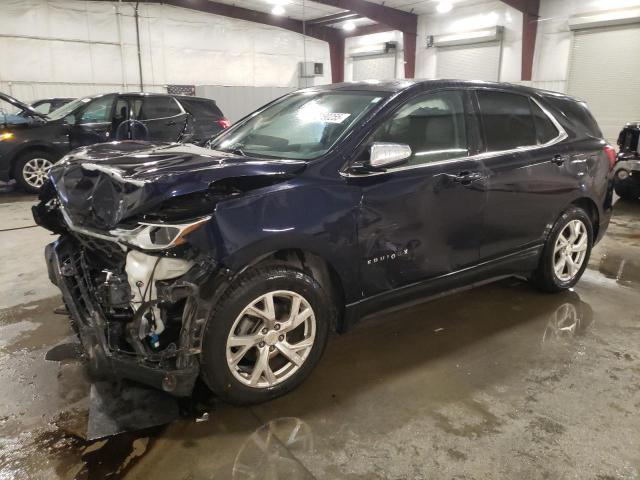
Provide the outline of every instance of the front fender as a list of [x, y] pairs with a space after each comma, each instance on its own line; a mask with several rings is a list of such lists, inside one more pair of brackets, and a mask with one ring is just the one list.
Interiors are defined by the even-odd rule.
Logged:
[[239, 272], [262, 258], [280, 250], [297, 249], [317, 255], [327, 261], [338, 274], [345, 289], [346, 301], [358, 298], [358, 258], [356, 222], [358, 195], [354, 188], [337, 182], [324, 185], [297, 183], [293, 182], [286, 187], [279, 186], [261, 194], [238, 198], [219, 203], [211, 221], [196, 239], [189, 239], [201, 250], [208, 249], [217, 262], [235, 272]]

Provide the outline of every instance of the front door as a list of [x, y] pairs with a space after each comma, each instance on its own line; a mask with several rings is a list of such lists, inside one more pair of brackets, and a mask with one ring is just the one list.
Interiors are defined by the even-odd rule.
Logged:
[[112, 133], [112, 115], [113, 107], [116, 95], [112, 94], [108, 94], [90, 100], [86, 105], [73, 114], [73, 120], [69, 127], [69, 140], [70, 150], [83, 146], [111, 141]]
[[368, 142], [387, 142], [408, 144], [413, 152], [408, 163], [380, 174], [357, 176], [350, 180], [362, 187], [362, 196], [358, 224], [358, 233], [361, 255], [363, 294], [368, 296], [453, 272], [477, 263], [485, 203], [485, 192], [482, 186], [484, 167], [478, 160], [470, 158], [470, 127], [474, 120], [467, 115], [467, 97], [464, 91], [450, 90], [419, 95], [410, 100], [376, 131]]

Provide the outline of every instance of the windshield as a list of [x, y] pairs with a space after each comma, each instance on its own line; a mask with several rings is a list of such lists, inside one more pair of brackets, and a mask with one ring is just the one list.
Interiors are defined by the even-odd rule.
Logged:
[[312, 159], [324, 155], [338, 140], [346, 132], [376, 104], [386, 95], [379, 92], [312, 92], [296, 94], [286, 97], [215, 140], [211, 145], [213, 149], [240, 154], [287, 159]]
[[63, 118], [74, 112], [78, 107], [87, 103], [92, 100], [93, 97], [87, 97], [74, 100], [48, 114], [47, 117], [50, 120], [58, 120]]
[[9, 125], [27, 124], [32, 122], [32, 118], [22, 109], [5, 100], [2, 98], [0, 98], [0, 125], [5, 123]]

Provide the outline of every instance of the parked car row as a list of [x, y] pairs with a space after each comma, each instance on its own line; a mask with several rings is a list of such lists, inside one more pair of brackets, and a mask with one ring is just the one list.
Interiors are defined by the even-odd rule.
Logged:
[[629, 200], [637, 200], [640, 196], [640, 122], [634, 122], [626, 125], [620, 133], [618, 140], [619, 150], [615, 172], [615, 191], [621, 198]]
[[[38, 224], [61, 236], [45, 249], [51, 281], [60, 288], [93, 370], [100, 374], [131, 378], [178, 395], [189, 395], [198, 377], [223, 399], [242, 404], [264, 401], [286, 393], [302, 382], [320, 359], [330, 330], [344, 331], [360, 317], [415, 300], [510, 276], [528, 278], [543, 291], [556, 292], [572, 288], [586, 269], [592, 247], [604, 235], [611, 217], [615, 155], [585, 104], [569, 96], [513, 85], [442, 80], [341, 84], [311, 88], [282, 97], [245, 118], [202, 147], [154, 142], [119, 142], [78, 148], [53, 167], [33, 214]], [[100, 139], [122, 127], [103, 121], [120, 106], [138, 113], [137, 102], [168, 97], [125, 95], [112, 100], [105, 96], [84, 100], [91, 107], [88, 126], [82, 127], [87, 104], [68, 123], [74, 128], [93, 130]], [[180, 133], [183, 112], [173, 104], [162, 110], [158, 128]], [[149, 139], [156, 135], [153, 121], [146, 122]]]
[[[51, 99], [29, 106], [7, 95], [0, 94], [0, 181], [15, 179], [18, 185], [26, 191], [37, 192], [41, 188], [52, 165], [68, 152], [82, 146], [117, 140], [132, 140], [200, 143], [206, 141], [230, 125], [214, 101], [209, 99], [185, 96], [139, 93], [113, 93], [91, 96], [73, 100], [65, 99]], [[46, 112], [44, 110], [60, 104], [59, 108]]]

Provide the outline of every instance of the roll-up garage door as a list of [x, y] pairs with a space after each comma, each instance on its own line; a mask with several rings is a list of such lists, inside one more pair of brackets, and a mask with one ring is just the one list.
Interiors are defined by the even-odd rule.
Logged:
[[353, 80], [357, 81], [374, 79], [377, 80], [391, 80], [395, 79], [396, 63], [396, 55], [395, 54], [383, 54], [377, 55], [353, 56]]
[[493, 81], [498, 81], [499, 77], [501, 46], [499, 41], [479, 44], [441, 47], [437, 47], [436, 68], [437, 78], [461, 79]]
[[568, 93], [587, 101], [606, 138], [611, 142], [615, 142], [619, 132], [626, 122], [640, 120], [640, 55], [636, 50], [640, 42], [640, 24], [631, 26], [598, 28], [575, 31], [569, 70]]

